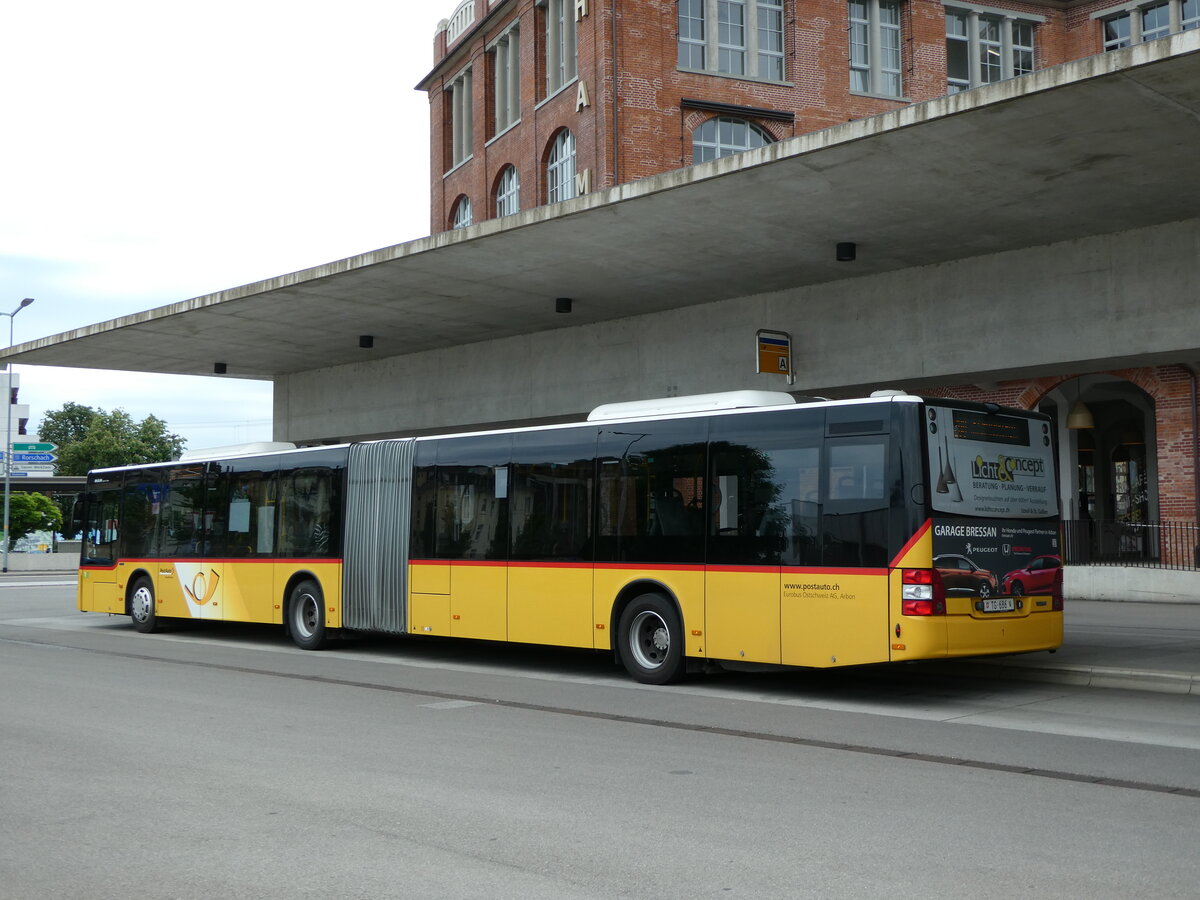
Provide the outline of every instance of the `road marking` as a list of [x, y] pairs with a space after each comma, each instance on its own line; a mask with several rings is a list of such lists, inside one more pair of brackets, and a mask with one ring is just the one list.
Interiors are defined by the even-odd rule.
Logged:
[[75, 586], [78, 581], [73, 580], [69, 581], [48, 581], [26, 582], [14, 582], [0, 581], [0, 589], [15, 588], [48, 587]]
[[[494, 708], [504, 708], [701, 734], [951, 766], [1114, 788], [1200, 799], [1200, 789], [1112, 778], [1066, 771], [1000, 763], [984, 760], [908, 751], [885, 747], [841, 742], [800, 736], [747, 730], [527, 702], [317, 675], [282, 672], [254, 667], [156, 656], [150, 653], [88, 648], [71, 648], [79, 652], [207, 670], [233, 672], [334, 686], [376, 691], [414, 697], [437, 698], [433, 704], [421, 704], [435, 708], [458, 708], [465, 705], [484, 705]], [[701, 691], [677, 685], [668, 689], [675, 692], [697, 693]], [[27, 646], [36, 642], [0, 638], [0, 643], [19, 643]], [[779, 698], [751, 698], [769, 702], [779, 702]], [[42, 644], [48, 648], [61, 649], [61, 645]], [[736, 694], [728, 691], [721, 695], [727, 699]], [[147, 643], [144, 636], [139, 636], [139, 643]], [[616, 678], [605, 685], [616, 686]], [[556, 674], [555, 680], [568, 680]], [[497, 667], [490, 672], [504, 671]], [[808, 705], [802, 701], [793, 705]]]
[[458, 709], [477, 706], [482, 704], [476, 701], [464, 700], [449, 700], [424, 704], [419, 704], [423, 708], [445, 710]]

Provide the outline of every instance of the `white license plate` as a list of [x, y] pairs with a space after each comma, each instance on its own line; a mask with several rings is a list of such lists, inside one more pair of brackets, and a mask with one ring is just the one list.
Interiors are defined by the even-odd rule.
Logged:
[[1014, 599], [1010, 597], [1002, 598], [988, 598], [981, 601], [982, 607], [982, 611], [986, 613], [1001, 612], [1009, 612], [1014, 611], [1015, 607]]

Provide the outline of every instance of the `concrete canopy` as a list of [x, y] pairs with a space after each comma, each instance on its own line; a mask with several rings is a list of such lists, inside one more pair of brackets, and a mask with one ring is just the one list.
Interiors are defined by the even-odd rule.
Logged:
[[[1192, 31], [773, 144], [768, 147], [363, 255], [17, 345], [1, 357], [17, 363], [210, 375], [217, 360], [228, 364], [227, 377], [268, 379], [293, 373], [673, 309], [766, 291], [821, 283], [1193, 218], [1200, 198], [1200, 31]], [[836, 263], [833, 248], [839, 240], [858, 243], [857, 262]], [[555, 315], [557, 296], [575, 300], [571, 316]], [[374, 349], [359, 349], [359, 335], [374, 335]]]

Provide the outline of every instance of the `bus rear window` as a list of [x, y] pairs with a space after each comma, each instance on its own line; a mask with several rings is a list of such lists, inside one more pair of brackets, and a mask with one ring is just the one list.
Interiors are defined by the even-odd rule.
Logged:
[[1041, 419], [932, 406], [927, 406], [927, 429], [932, 506], [935, 510], [946, 513], [994, 518], [1036, 518], [1057, 515], [1058, 500], [1049, 423]]

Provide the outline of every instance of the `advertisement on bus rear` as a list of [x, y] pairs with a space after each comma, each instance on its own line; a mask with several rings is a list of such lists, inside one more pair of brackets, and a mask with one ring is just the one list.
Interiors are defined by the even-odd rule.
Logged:
[[1021, 596], [1050, 593], [1062, 564], [1058, 525], [1045, 525], [1015, 520], [966, 520], [959, 518], [934, 518], [932, 522], [934, 566], [940, 574], [948, 596], [971, 596], [983, 599], [1001, 596]]
[[932, 507], [939, 512], [977, 517], [1017, 519], [1054, 516], [1059, 512], [1052, 445], [1048, 423], [1038, 419], [929, 405], [927, 409], [927, 421]]

